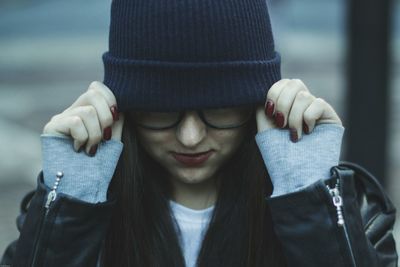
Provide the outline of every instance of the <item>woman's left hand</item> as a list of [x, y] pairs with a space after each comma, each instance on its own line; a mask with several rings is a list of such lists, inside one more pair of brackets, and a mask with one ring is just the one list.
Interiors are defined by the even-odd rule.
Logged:
[[330, 123], [342, 125], [340, 118], [334, 110], [326, 101], [321, 98], [317, 98], [312, 94], [301, 80], [297, 79], [282, 79], [274, 84], [269, 90], [267, 96], [267, 100], [264, 106], [257, 107], [256, 117], [258, 132], [273, 128], [285, 128], [287, 125], [290, 130], [290, 135], [293, 142], [297, 142], [301, 137], [303, 131], [307, 134], [311, 133], [316, 124]]

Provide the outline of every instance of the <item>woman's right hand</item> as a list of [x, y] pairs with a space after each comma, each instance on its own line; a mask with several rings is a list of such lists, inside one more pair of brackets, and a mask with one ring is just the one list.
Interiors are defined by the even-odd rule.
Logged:
[[119, 141], [121, 140], [124, 117], [122, 113], [118, 113], [116, 100], [114, 95], [110, 89], [101, 82], [95, 81], [90, 84], [87, 91], [78, 97], [78, 99], [69, 107], [61, 113], [53, 116], [49, 122], [44, 126], [43, 133], [70, 136], [74, 141], [74, 148], [77, 152], [84, 147], [87, 154], [91, 156], [95, 155], [99, 143], [103, 140], [110, 140], [111, 138]]

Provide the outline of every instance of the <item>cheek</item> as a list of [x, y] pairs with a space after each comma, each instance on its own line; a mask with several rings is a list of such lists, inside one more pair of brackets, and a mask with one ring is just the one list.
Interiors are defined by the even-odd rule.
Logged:
[[236, 131], [232, 131], [220, 132], [215, 134], [214, 138], [221, 148], [221, 153], [225, 155], [227, 155], [231, 154], [236, 151], [236, 150], [239, 146], [243, 140], [245, 135], [245, 131], [241, 130], [234, 130]]
[[162, 148], [171, 141], [171, 134], [167, 132], [163, 133], [157, 132], [159, 133], [155, 134], [149, 131], [145, 131], [139, 130], [137, 132], [138, 136], [138, 140], [142, 145], [146, 151], [150, 154], [154, 156], [160, 155], [163, 149]]

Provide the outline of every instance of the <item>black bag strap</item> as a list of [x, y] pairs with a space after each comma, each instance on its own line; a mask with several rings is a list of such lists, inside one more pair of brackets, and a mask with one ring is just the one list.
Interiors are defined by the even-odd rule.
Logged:
[[381, 199], [384, 205], [383, 204], [384, 211], [388, 213], [393, 212], [395, 208], [381, 184], [375, 176], [363, 167], [353, 162], [345, 161], [340, 161], [338, 168], [352, 169], [355, 173], [354, 177], [357, 180], [354, 182], [361, 182], [369, 191], [374, 193], [377, 197]]

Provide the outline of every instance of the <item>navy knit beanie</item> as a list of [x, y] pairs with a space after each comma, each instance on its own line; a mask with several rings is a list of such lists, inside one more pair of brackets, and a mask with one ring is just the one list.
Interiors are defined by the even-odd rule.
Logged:
[[135, 109], [157, 111], [176, 111], [186, 109], [225, 107], [261, 103], [265, 102], [266, 94], [271, 85], [280, 79], [280, 55], [274, 49], [274, 43], [266, 0], [112, 0], [109, 40], [109, 51], [103, 54], [103, 59], [105, 70], [104, 82], [113, 92], [117, 99], [119, 111]]

